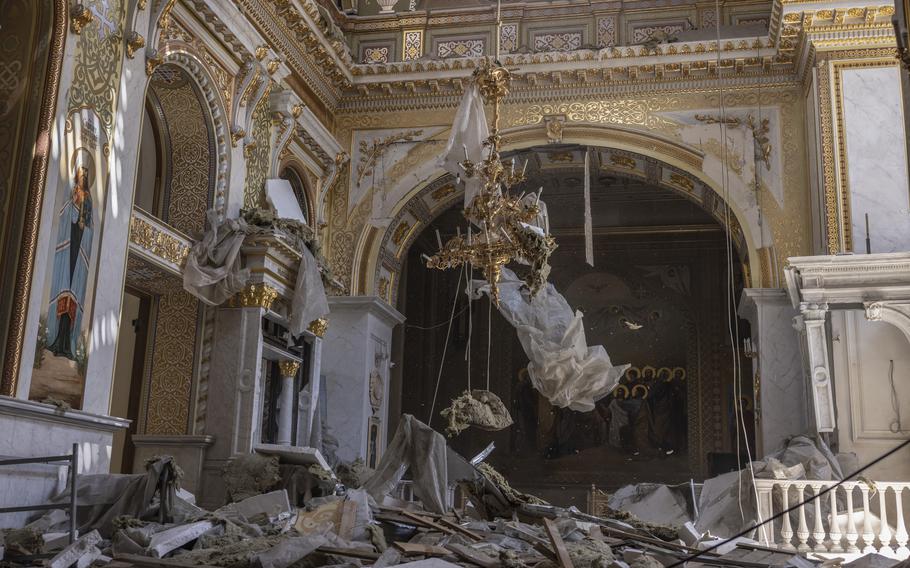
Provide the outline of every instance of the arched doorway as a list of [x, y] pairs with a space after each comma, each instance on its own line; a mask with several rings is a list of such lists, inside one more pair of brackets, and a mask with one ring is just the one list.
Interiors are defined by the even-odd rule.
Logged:
[[[199, 379], [204, 369], [202, 342], [211, 319], [198, 300], [183, 290], [179, 272], [159, 265], [131, 252], [128, 260], [111, 410], [111, 414], [133, 419], [130, 432], [115, 437], [111, 470], [129, 472], [146, 457], [137, 443], [143, 436], [178, 437], [193, 432], [198, 413], [196, 401]], [[214, 125], [213, 109], [205, 96], [197, 75], [184, 65], [187, 55], [177, 54], [178, 62], [159, 64], [149, 81], [143, 115], [133, 213], [162, 230], [183, 239], [200, 237], [204, 229], [207, 210], [217, 205], [219, 183], [225, 170], [220, 141]]]
[[[735, 360], [731, 351], [729, 325], [740, 325], [731, 304], [738, 298], [748, 274], [745, 240], [738, 225], [714, 192], [692, 177], [631, 152], [602, 149], [592, 152], [592, 209], [595, 257], [594, 268], [585, 265], [583, 223], [584, 148], [574, 145], [549, 145], [519, 152], [518, 161], [529, 158], [529, 182], [519, 190], [535, 191], [543, 185], [552, 231], [559, 245], [551, 260], [550, 280], [565, 296], [572, 307], [584, 311], [588, 345], [604, 345], [615, 363], [633, 365], [615, 396], [602, 400], [594, 412], [585, 414], [551, 407], [526, 381], [526, 357], [511, 326], [482, 299], [468, 310], [465, 298], [459, 298], [444, 363], [442, 357], [459, 272], [428, 270], [420, 257], [437, 252], [437, 229], [445, 240], [464, 228], [460, 197], [451, 180], [442, 178], [417, 193], [395, 218], [379, 244], [378, 289], [408, 318], [401, 336], [401, 371], [391, 391], [400, 393], [400, 409], [443, 430], [444, 423], [437, 413], [466, 388], [469, 369], [465, 356], [471, 341], [471, 386], [483, 388], [487, 380], [487, 336], [492, 337], [489, 378], [491, 390], [501, 397], [516, 421], [511, 428], [494, 434], [473, 429], [450, 441], [456, 450], [470, 458], [493, 440], [497, 448], [489, 460], [516, 486], [560, 504], [582, 506], [590, 484], [608, 488], [637, 481], [680, 482], [712, 474], [726, 462], [736, 463], [737, 439], [744, 439], [736, 427], [733, 400], [741, 393], [734, 386], [735, 366], [746, 369], [747, 359]], [[433, 417], [429, 415], [441, 362], [444, 366]], [[749, 408], [752, 382], [744, 380], [740, 386]], [[753, 432], [744, 435], [752, 444]]]

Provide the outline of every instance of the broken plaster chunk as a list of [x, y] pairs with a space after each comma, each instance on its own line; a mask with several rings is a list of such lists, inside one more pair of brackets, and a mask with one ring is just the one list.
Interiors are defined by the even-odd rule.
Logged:
[[663, 568], [664, 566], [661, 562], [646, 554], [642, 554], [633, 560], [628, 564], [630, 568]]
[[65, 548], [50, 560], [47, 564], [48, 568], [67, 568], [77, 563], [79, 559], [93, 550], [97, 550], [96, 545], [102, 541], [102, 537], [97, 530], [93, 530]]
[[290, 505], [288, 495], [286, 489], [282, 489], [267, 493], [253, 496], [233, 504], [234, 509], [248, 522], [253, 522], [264, 517], [271, 523], [283, 516], [289, 516], [293, 511]]
[[92, 546], [84, 555], [77, 560], [76, 564], [76, 568], [87, 568], [92, 565], [95, 561], [104, 557], [102, 551], [96, 546]]
[[170, 552], [196, 539], [213, 528], [213, 523], [209, 521], [201, 521], [189, 524], [177, 526], [155, 534], [151, 539], [149, 546], [149, 550], [153, 556], [159, 558], [163, 557]]
[[470, 391], [466, 391], [460, 396], [453, 400], [450, 406], [442, 411], [441, 415], [449, 420], [445, 432], [451, 437], [456, 435], [470, 426], [474, 426], [489, 431], [498, 431], [508, 427], [513, 423], [511, 415], [500, 398], [492, 392], [485, 390], [475, 389]]

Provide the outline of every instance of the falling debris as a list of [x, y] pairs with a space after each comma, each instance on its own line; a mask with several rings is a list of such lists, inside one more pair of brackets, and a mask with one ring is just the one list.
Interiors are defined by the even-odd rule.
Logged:
[[475, 389], [470, 391], [466, 391], [460, 396], [453, 400], [449, 407], [440, 412], [448, 421], [446, 432], [450, 437], [457, 435], [469, 427], [473, 426], [490, 431], [498, 431], [509, 427], [513, 422], [511, 415], [500, 398], [492, 392], [485, 390]]

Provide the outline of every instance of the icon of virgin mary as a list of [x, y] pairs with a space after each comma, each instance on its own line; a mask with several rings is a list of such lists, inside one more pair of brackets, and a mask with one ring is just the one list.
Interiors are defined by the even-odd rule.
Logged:
[[83, 147], [74, 152], [71, 163], [72, 189], [58, 213], [58, 231], [56, 240], [48, 317], [48, 349], [56, 356], [62, 356], [72, 360], [76, 360], [76, 349], [83, 315], [93, 236], [93, 203], [91, 191], [95, 178], [95, 164], [91, 153]]

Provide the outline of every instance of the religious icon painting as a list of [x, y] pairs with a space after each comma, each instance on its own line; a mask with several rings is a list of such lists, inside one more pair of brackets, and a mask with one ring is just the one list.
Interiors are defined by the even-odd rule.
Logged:
[[97, 271], [102, 221], [108, 178], [108, 143], [106, 133], [97, 114], [92, 109], [80, 109], [72, 113], [66, 122], [60, 161], [60, 175], [53, 212], [47, 276], [43, 291], [45, 302], [41, 320], [29, 398], [33, 400], [51, 400], [68, 404], [75, 409], [81, 406], [86, 371], [91, 344], [90, 339], [91, 308]]

